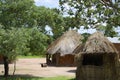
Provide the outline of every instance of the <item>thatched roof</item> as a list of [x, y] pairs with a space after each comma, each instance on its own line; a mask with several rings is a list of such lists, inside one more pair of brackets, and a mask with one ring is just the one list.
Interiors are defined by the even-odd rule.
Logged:
[[88, 53], [117, 53], [117, 51], [113, 44], [101, 33], [100, 32], [96, 32], [90, 36], [86, 42], [86, 43], [83, 49], [83, 52]]
[[76, 54], [77, 54], [83, 51], [84, 45], [85, 44], [81, 44], [79, 45], [74, 49], [73, 53]]
[[72, 54], [73, 50], [80, 44], [82, 44], [81, 40], [84, 38], [78, 33], [74, 30], [71, 30], [64, 33], [64, 34], [53, 42], [52, 43], [48, 48], [47, 51], [47, 53], [51, 54], [60, 53], [62, 55], [68, 54]]

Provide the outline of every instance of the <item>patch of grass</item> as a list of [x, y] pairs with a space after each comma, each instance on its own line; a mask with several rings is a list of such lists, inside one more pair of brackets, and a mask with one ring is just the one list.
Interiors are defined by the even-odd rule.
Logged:
[[13, 77], [6, 77], [8, 78], [2, 77], [0, 77], [0, 80], [76, 80], [70, 77], [61, 76], [55, 77], [44, 78], [42, 77], [27, 77], [23, 76], [25, 77], [15, 76], [11, 76]]
[[42, 55], [40, 56], [18, 56], [18, 58], [42, 58], [46, 57]]
[[76, 80], [70, 77], [60, 76], [59, 76], [57, 77], [46, 78], [40, 79], [43, 80]]

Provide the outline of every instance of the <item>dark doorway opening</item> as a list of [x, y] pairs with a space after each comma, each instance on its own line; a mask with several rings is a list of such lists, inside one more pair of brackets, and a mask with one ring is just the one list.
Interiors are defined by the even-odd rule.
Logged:
[[103, 64], [103, 55], [101, 54], [84, 54], [83, 57], [82, 65], [89, 65], [102, 66]]

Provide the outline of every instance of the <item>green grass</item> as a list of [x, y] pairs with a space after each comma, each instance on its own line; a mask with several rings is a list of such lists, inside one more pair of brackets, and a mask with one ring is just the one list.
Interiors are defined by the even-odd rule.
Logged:
[[39, 56], [18, 56], [18, 58], [44, 58], [46, 56], [41, 56], [43, 55]]
[[6, 77], [8, 78], [0, 77], [0, 80], [76, 80], [71, 77], [60, 76], [56, 77], [42, 78], [44, 77], [27, 77], [23, 76], [25, 77], [15, 76], [11, 76], [13, 77]]

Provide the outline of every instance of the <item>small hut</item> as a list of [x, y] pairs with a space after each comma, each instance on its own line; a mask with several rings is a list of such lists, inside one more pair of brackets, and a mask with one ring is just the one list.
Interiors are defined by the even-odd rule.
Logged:
[[[79, 55], [78, 53], [76, 57], [77, 59], [77, 65], [76, 76], [76, 80], [118, 80], [118, 75], [117, 71], [118, 63], [118, 53], [116, 49], [112, 43], [105, 37], [104, 36], [104, 35], [99, 32], [95, 32], [97, 33], [92, 34], [88, 39], [85, 44], [82, 50], [78, 50], [77, 48]], [[82, 52], [79, 52], [80, 51]]]
[[64, 33], [64, 34], [53, 42], [52, 43], [48, 48], [47, 51], [47, 57], [46, 55], [47, 64], [52, 64], [58, 66], [74, 66], [75, 65], [74, 62], [74, 54], [72, 53], [77, 46], [83, 43], [81, 41], [83, 37], [78, 33], [74, 30], [71, 30]]

